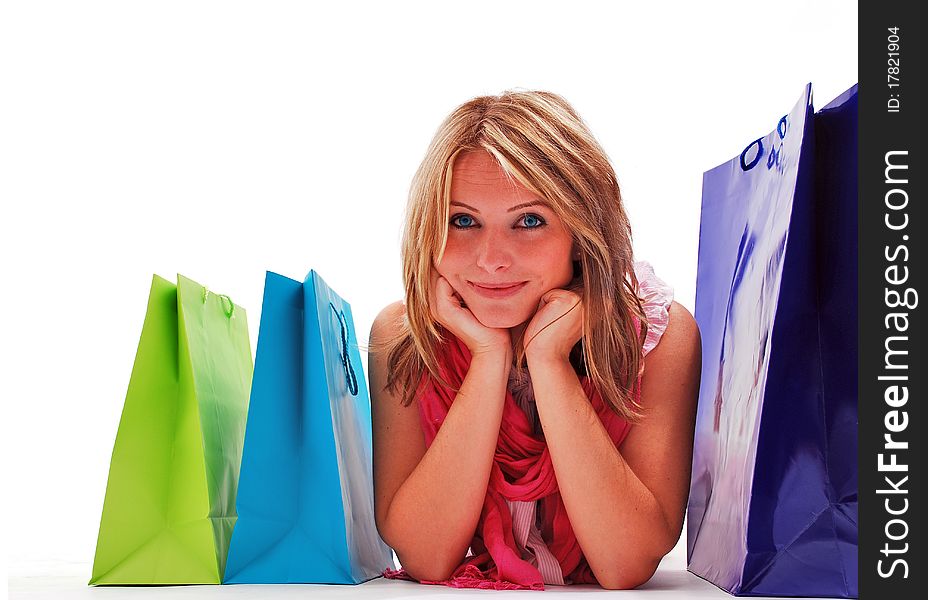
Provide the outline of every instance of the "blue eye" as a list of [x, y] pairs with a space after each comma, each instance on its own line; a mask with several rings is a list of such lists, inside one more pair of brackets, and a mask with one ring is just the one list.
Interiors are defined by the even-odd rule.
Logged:
[[538, 228], [546, 224], [544, 220], [540, 216], [533, 214], [527, 214], [523, 216], [524, 228], [529, 229], [533, 229]]
[[461, 229], [471, 228], [474, 224], [474, 220], [471, 216], [464, 214], [460, 214], [452, 217], [451, 222], [452, 226]]

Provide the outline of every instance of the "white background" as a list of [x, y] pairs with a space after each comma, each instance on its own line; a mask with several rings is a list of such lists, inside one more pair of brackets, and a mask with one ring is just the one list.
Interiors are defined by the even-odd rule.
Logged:
[[4, 541], [11, 575], [75, 569], [89, 578], [110, 456], [143, 320], [153, 272], [172, 280], [178, 272], [225, 294], [248, 311], [252, 345], [256, 346], [265, 270], [301, 280], [312, 267], [351, 304], [362, 343], [379, 308], [401, 297], [399, 239], [408, 184], [438, 124], [453, 108], [472, 97], [515, 88], [552, 90], [564, 96], [580, 112], [613, 161], [632, 221], [637, 258], [648, 260], [693, 311], [702, 172], [738, 154], [748, 142], [770, 131], [811, 80], [817, 108], [857, 82], [857, 6], [855, 2], [571, 2], [357, 2], [31, 2], [5, 2], [0, 13], [0, 226], [3, 437], [5, 448]]

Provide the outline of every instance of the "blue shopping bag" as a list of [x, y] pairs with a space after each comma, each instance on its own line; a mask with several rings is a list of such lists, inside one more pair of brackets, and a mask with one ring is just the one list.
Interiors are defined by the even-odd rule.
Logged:
[[329, 288], [319, 275], [312, 270], [303, 283], [272, 273], [267, 273], [236, 505], [238, 518], [232, 537], [223, 583], [306, 583], [355, 584], [380, 576], [385, 568], [394, 566], [391, 552], [378, 535], [374, 518], [370, 403], [349, 304]]
[[692, 572], [737, 595], [857, 597], [857, 85], [815, 114], [809, 84], [796, 104], [771, 133], [750, 143], [741, 154], [704, 175], [695, 315], [702, 333], [704, 358], [694, 447], [693, 472], [687, 516], [688, 567]]

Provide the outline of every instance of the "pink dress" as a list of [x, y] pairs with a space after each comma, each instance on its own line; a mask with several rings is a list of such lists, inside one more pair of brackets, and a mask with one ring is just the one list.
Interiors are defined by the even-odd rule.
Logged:
[[[513, 534], [523, 559], [537, 568], [543, 576], [545, 584], [561, 585], [570, 584], [564, 578], [557, 560], [548, 548], [541, 534], [540, 501], [507, 501], [512, 514]], [[643, 348], [644, 356], [657, 345], [668, 323], [669, 308], [673, 299], [673, 289], [657, 277], [650, 263], [638, 261], [633, 264], [639, 283], [639, 294], [650, 325]], [[509, 388], [516, 402], [525, 413], [536, 433], [541, 433], [528, 369], [522, 368], [521, 381], [517, 371], [514, 367], [510, 373]]]

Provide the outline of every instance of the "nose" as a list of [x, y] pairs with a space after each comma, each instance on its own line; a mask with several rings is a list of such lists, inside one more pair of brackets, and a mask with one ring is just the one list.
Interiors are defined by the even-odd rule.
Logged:
[[511, 250], [505, 242], [499, 235], [490, 232], [483, 236], [478, 246], [476, 261], [478, 267], [490, 273], [496, 273], [511, 266], [512, 260], [512, 254]]

